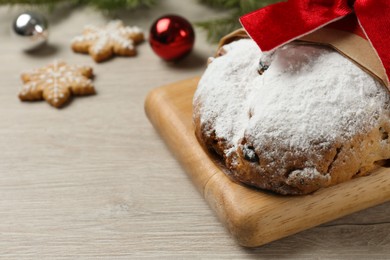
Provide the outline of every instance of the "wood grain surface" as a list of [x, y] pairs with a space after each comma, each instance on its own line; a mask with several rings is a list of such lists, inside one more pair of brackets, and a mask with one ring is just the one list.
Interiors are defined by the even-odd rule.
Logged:
[[[27, 7], [11, 8], [1, 7], [0, 12], [0, 238], [0, 259], [251, 259], [390, 259], [390, 202], [380, 205], [254, 249], [247, 249], [238, 245], [214, 214], [146, 117], [144, 111], [144, 98], [153, 88], [202, 74], [207, 57], [215, 53], [215, 45], [208, 44], [202, 31], [196, 30], [197, 37], [194, 53], [176, 64], [162, 62], [151, 50], [147, 43], [140, 44], [137, 58], [116, 58], [101, 64], [96, 64], [87, 56], [73, 53], [69, 46], [70, 39], [79, 33], [83, 24], [104, 24], [108, 18], [92, 9], [83, 8], [72, 11], [65, 8], [46, 15], [50, 22], [50, 46], [38, 52], [29, 54], [22, 53], [10, 33], [10, 25], [15, 16]], [[55, 59], [62, 59], [68, 62], [92, 65], [96, 73], [95, 84], [98, 95], [82, 98], [76, 98], [66, 107], [60, 110], [53, 109], [44, 102], [22, 104], [17, 97], [21, 71], [44, 65]], [[158, 9], [133, 13], [120, 13], [116, 16], [147, 30], [158, 16], [168, 13], [179, 13], [193, 22], [222, 15], [217, 11], [207, 8], [195, 1], [164, 0]]]
[[375, 171], [369, 176], [358, 178], [303, 196], [282, 196], [249, 188], [234, 182], [229, 179], [215, 160], [206, 153], [195, 137], [195, 131], [192, 120], [192, 100], [199, 78], [195, 77], [152, 90], [146, 99], [145, 108], [148, 116], [153, 124], [182, 164], [198, 189], [225, 225], [241, 245], [249, 247], [259, 246], [340, 217], [366, 208], [390, 201], [390, 168], [381, 168]]

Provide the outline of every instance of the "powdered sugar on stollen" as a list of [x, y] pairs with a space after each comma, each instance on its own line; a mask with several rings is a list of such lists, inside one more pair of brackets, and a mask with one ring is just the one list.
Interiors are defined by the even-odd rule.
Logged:
[[[252, 68], [257, 66], [257, 61], [250, 56], [255, 55], [259, 57], [261, 53], [252, 41], [241, 41], [239, 42], [234, 42], [224, 47], [229, 53], [229, 57], [226, 55], [213, 60], [206, 70], [199, 83], [194, 100], [195, 103], [201, 102], [202, 104], [200, 113], [202, 122], [210, 121], [215, 118], [215, 123], [216, 135], [222, 137], [235, 143], [242, 134], [248, 122], [249, 95], [251, 91], [249, 83], [250, 79], [258, 75], [256, 70], [249, 70], [248, 67]], [[242, 57], [236, 61], [232, 63], [233, 57]], [[242, 48], [234, 48], [239, 44]]]
[[283, 146], [303, 151], [309, 149], [312, 143], [340, 141], [350, 138], [358, 131], [362, 132], [378, 123], [378, 118], [383, 111], [383, 104], [389, 100], [387, 90], [379, 83], [349, 60], [332, 50], [325, 47], [291, 44], [277, 50], [269, 68], [262, 76], [257, 73], [258, 63], [262, 53], [254, 42], [249, 39], [244, 39], [229, 44], [224, 47], [228, 54], [212, 60], [200, 81], [194, 99], [195, 106], [199, 106], [201, 124], [213, 124], [216, 136], [228, 140], [231, 152], [236, 149], [240, 140], [245, 136], [252, 136], [256, 146], [266, 142], [274, 141]]

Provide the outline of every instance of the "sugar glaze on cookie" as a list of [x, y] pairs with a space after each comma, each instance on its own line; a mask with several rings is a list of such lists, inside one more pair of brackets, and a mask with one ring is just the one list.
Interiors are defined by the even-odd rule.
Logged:
[[44, 99], [50, 104], [55, 107], [60, 107], [67, 102], [71, 94], [78, 95], [86, 95], [95, 93], [94, 87], [90, 78], [92, 77], [92, 68], [87, 66], [68, 65], [64, 62], [57, 60], [47, 66], [39, 68], [30, 72], [23, 73], [21, 77], [24, 83], [19, 93], [19, 98], [23, 101], [31, 101]]
[[89, 25], [85, 27], [82, 35], [75, 37], [72, 41], [72, 49], [77, 52], [85, 53], [89, 53], [95, 61], [100, 62], [110, 58], [113, 54], [125, 56], [134, 56], [136, 52], [134, 45], [144, 40], [144, 35], [141, 29], [136, 26], [126, 26], [119, 20], [109, 22], [105, 27], [100, 27]]

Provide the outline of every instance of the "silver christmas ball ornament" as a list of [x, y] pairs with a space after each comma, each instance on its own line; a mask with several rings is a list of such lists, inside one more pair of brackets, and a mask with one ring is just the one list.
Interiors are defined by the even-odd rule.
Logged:
[[29, 12], [25, 12], [18, 15], [14, 21], [12, 29], [17, 39], [17, 43], [22, 50], [29, 51], [34, 50], [42, 46], [47, 42], [48, 36], [48, 23], [46, 19], [43, 15], [37, 13]]

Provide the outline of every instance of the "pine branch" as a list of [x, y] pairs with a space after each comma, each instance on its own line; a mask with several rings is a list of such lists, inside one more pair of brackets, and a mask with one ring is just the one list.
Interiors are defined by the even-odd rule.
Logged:
[[231, 10], [231, 14], [229, 17], [206, 21], [197, 22], [195, 25], [207, 31], [207, 36], [208, 40], [215, 43], [219, 41], [220, 38], [236, 29], [240, 28], [239, 17], [245, 14], [270, 4], [275, 3], [282, 0], [199, 0], [200, 3], [205, 4], [211, 7], [219, 9]]
[[98, 0], [100, 1], [92, 0], [80, 0], [83, 4], [90, 5], [95, 7], [101, 10], [105, 10], [110, 11], [122, 9], [122, 8], [130, 10], [139, 8], [144, 7], [148, 7], [148, 8], [152, 7], [156, 5], [156, 0]]
[[207, 5], [211, 7], [223, 9], [228, 9], [237, 7], [240, 3], [240, 0], [199, 0], [200, 3]]
[[279, 2], [282, 0], [242, 0], [238, 2], [240, 2], [239, 9], [240, 14], [243, 15], [250, 12], [255, 10], [266, 6], [277, 2]]
[[238, 20], [237, 18], [236, 20], [236, 15], [233, 15], [233, 17], [217, 19], [208, 21], [200, 22], [195, 23], [195, 25], [203, 29], [207, 32], [207, 37], [208, 41], [215, 43], [216, 43], [224, 36], [237, 29], [241, 26]]
[[131, 10], [146, 7], [150, 8], [156, 5], [158, 0], [0, 0], [0, 5], [17, 5], [15, 4], [30, 5], [43, 6], [51, 8], [61, 3], [66, 3], [72, 5], [78, 5], [76, 6], [85, 5], [92, 6], [100, 10], [109, 11], [118, 10], [122, 9]]

